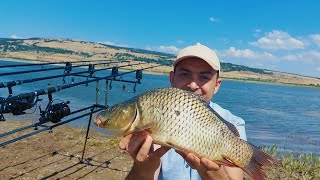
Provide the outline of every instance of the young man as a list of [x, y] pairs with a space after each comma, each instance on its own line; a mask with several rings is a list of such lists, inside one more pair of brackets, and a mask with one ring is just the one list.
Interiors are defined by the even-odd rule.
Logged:
[[[127, 178], [128, 179], [188, 179], [243, 179], [243, 172], [240, 168], [221, 166], [205, 158], [199, 158], [191, 153], [186, 153], [152, 144], [152, 140], [147, 131], [131, 134], [123, 138], [119, 144], [120, 148], [126, 150], [134, 160], [134, 164]], [[177, 58], [173, 64], [175, 70], [170, 73], [170, 80], [171, 86], [193, 92], [201, 97], [221, 116], [226, 120], [235, 125], [239, 132], [241, 138], [246, 140], [245, 127], [245, 122], [240, 118], [235, 116], [228, 111], [211, 102], [214, 94], [218, 92], [220, 85], [222, 81], [219, 77], [220, 69], [220, 62], [214, 51], [203, 45], [197, 43], [196, 45], [187, 47], [179, 52]]]

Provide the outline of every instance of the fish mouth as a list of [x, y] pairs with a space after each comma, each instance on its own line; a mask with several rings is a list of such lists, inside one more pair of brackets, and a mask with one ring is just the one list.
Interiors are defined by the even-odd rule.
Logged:
[[108, 119], [103, 122], [101, 118], [99, 117], [102, 115], [98, 114], [95, 119], [94, 124], [99, 127], [102, 128], [104, 128], [108, 120]]

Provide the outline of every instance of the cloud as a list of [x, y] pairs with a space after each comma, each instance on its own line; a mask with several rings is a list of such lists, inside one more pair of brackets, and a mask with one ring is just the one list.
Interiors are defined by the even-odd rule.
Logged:
[[289, 54], [273, 54], [269, 52], [262, 52], [256, 51], [249, 49], [238, 49], [234, 47], [231, 47], [227, 49], [222, 51], [217, 51], [219, 57], [231, 59], [244, 59], [251, 60], [255, 61], [258, 60], [261, 62], [275, 61], [279, 62], [284, 61], [295, 61], [304, 64], [320, 64], [320, 52], [315, 50], [304, 51], [302, 52], [297, 53], [289, 52]]
[[176, 53], [180, 50], [176, 47], [174, 46], [160, 46], [160, 48], [159, 49], [164, 52], [171, 53]]
[[115, 43], [110, 41], [102, 41], [104, 42], [100, 41], [98, 43], [109, 45], [115, 45]]
[[185, 42], [182, 40], [177, 40], [177, 43], [182, 44]]
[[294, 73], [316, 77], [320, 77], [320, 53], [319, 49], [320, 45], [320, 33], [316, 34], [309, 34], [305, 36], [299, 36], [299, 38], [292, 36], [284, 31], [278, 30], [274, 30], [264, 34], [263, 31], [259, 32], [260, 30], [254, 28], [253, 33], [259, 35], [254, 42], [249, 42], [252, 46], [243, 46], [243, 43], [233, 43], [233, 45], [225, 49], [216, 50], [218, 56], [222, 61], [252, 67], [262, 68]]
[[320, 52], [315, 50], [309, 50], [311, 51], [304, 52], [298, 55], [302, 58], [300, 60], [307, 64], [312, 64], [319, 63], [320, 65]]
[[217, 19], [213, 17], [209, 17], [209, 21], [214, 22], [218, 22], [218, 19]]
[[303, 63], [304, 64], [313, 64], [320, 63], [320, 52], [315, 50], [311, 50], [302, 52], [293, 54], [291, 54], [280, 57], [280, 60], [295, 61], [299, 61]]
[[130, 47], [126, 44], [117, 44], [113, 42], [109, 41], [98, 41], [98, 43], [109, 45], [121, 47]]
[[320, 34], [313, 34], [315, 35], [310, 35], [310, 36], [312, 40], [316, 45], [320, 47]]
[[286, 55], [282, 57], [283, 60], [292, 61], [297, 60], [301, 58], [301, 56], [297, 55], [289, 54], [291, 55]]
[[261, 35], [260, 35], [262, 31], [260, 30], [262, 29], [255, 29], [254, 32], [253, 36], [256, 38], [261, 37]]
[[247, 58], [251, 59], [256, 57], [256, 53], [253, 51], [249, 49], [242, 49], [244, 50], [237, 49], [234, 47], [230, 47], [229, 49], [225, 51], [227, 56], [242, 58]]
[[260, 38], [255, 42], [249, 42], [250, 45], [258, 47], [262, 49], [281, 50], [287, 50], [304, 49], [306, 45], [301, 41], [292, 37], [286, 32], [277, 30], [274, 30], [266, 34], [266, 36]]
[[15, 35], [11, 35], [10, 38], [17, 39], [25, 39], [22, 37], [20, 37], [14, 34]]
[[219, 55], [223, 57], [241, 58], [250, 59], [275, 59], [274, 55], [270, 54], [272, 53], [265, 52], [259, 53], [261, 52], [256, 52], [250, 49], [237, 49], [234, 47], [230, 47], [229, 49], [222, 51], [219, 52]]

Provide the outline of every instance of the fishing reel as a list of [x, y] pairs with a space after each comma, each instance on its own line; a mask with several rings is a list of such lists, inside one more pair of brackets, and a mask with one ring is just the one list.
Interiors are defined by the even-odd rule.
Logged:
[[[6, 103], [1, 105], [0, 112], [0, 114], [7, 113], [11, 113], [14, 115], [20, 115], [25, 114], [24, 110], [30, 109], [39, 101], [41, 101], [41, 99], [38, 99], [38, 96], [30, 96], [19, 100], [15, 100], [10, 102], [6, 102]], [[11, 95], [7, 96], [9, 97], [13, 96]]]
[[[30, 109], [35, 106], [35, 104], [39, 101], [41, 101], [36, 94], [34, 95], [28, 96], [24, 96], [20, 95], [20, 99], [10, 101], [4, 102], [6, 103], [1, 104], [0, 111], [0, 121], [5, 121], [5, 119], [3, 115], [5, 113], [11, 113], [14, 115], [20, 115], [25, 114], [24, 110]], [[8, 98], [12, 97], [13, 91], [12, 87], [10, 86], [8, 86], [9, 95]], [[1, 97], [0, 98], [0, 99], [5, 101], [5, 98]]]
[[53, 101], [50, 101], [44, 111], [42, 111], [40, 107], [40, 116], [39, 121], [43, 123], [45, 122], [49, 122], [56, 123], [60, 122], [63, 117], [70, 115], [71, 111], [69, 106], [67, 105], [71, 102], [69, 101], [64, 102], [53, 104], [52, 105]]

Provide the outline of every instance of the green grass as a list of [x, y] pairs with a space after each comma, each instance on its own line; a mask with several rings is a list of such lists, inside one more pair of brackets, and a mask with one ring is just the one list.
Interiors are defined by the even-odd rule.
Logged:
[[296, 155], [293, 154], [295, 153], [290, 152], [279, 154], [277, 152], [278, 147], [277, 146], [274, 146], [270, 147], [264, 147], [261, 149], [270, 154], [271, 154], [280, 160], [280, 161], [279, 165], [273, 168], [267, 170], [268, 179], [288, 179], [315, 180], [319, 180], [320, 178], [320, 156], [316, 155], [312, 152], [308, 153], [303, 153]]

